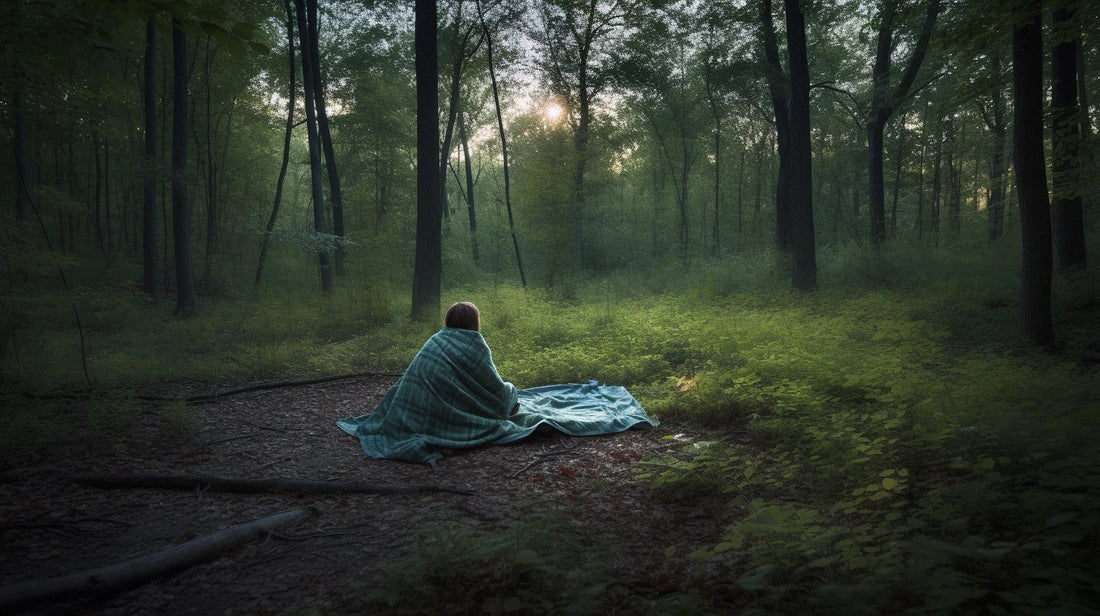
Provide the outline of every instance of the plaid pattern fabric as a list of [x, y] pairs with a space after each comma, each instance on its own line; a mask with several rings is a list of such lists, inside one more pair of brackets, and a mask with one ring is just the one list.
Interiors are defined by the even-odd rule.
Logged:
[[403, 375], [388, 391], [372, 413], [337, 421], [338, 425], [351, 435], [358, 437], [365, 452], [372, 457], [432, 463], [440, 457], [439, 449], [472, 447], [493, 442], [515, 431], [515, 425], [507, 419], [518, 398], [515, 386], [501, 379], [493, 362], [490, 350], [480, 332], [444, 327], [425, 343]]
[[[657, 425], [625, 388], [595, 383], [551, 385], [517, 391], [513, 385], [501, 379], [493, 362], [490, 350], [479, 332], [445, 327], [426, 342], [401, 378], [388, 391], [372, 413], [340, 420], [338, 426], [358, 439], [368, 456], [434, 464], [442, 455], [439, 450], [466, 448], [493, 443], [502, 444], [522, 439], [544, 423], [573, 436], [615, 433], [632, 427]], [[509, 416], [518, 399], [520, 413]]]

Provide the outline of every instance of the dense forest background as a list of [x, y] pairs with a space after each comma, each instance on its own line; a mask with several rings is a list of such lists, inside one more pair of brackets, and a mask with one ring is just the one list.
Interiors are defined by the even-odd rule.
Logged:
[[[522, 386], [592, 379], [628, 385], [652, 414], [722, 430], [748, 425], [756, 453], [719, 439], [641, 474], [676, 499], [723, 494], [748, 513], [699, 562], [723, 562], [742, 574], [736, 595], [701, 600], [782, 612], [797, 605], [864, 605], [1007, 613], [1067, 605], [1081, 613], [1100, 608], [1094, 584], [1100, 498], [1095, 448], [1100, 330], [1097, 242], [1100, 4], [1076, 0], [678, 1], [661, 0], [397, 1], [18, 0], [0, 5], [0, 112], [9, 146], [0, 150], [0, 383], [14, 408], [3, 412], [9, 455], [126, 424], [132, 391], [148, 384], [193, 380], [214, 384], [404, 368], [449, 301], [472, 300], [483, 309], [485, 334], [504, 377]], [[83, 409], [72, 433], [40, 434], [34, 427], [73, 410], [28, 394], [100, 391], [108, 400]], [[860, 581], [870, 571], [886, 580], [873, 587]]]

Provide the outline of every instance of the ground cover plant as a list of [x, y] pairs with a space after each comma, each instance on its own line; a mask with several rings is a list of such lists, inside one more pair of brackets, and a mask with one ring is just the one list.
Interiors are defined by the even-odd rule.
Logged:
[[[669, 559], [686, 559], [692, 568], [678, 584], [638, 601], [636, 611], [775, 613], [1090, 613], [1100, 608], [1095, 576], [1100, 552], [1100, 470], [1097, 367], [1076, 354], [1031, 350], [1010, 335], [1015, 317], [1013, 282], [996, 255], [944, 250], [917, 261], [901, 249], [870, 260], [851, 254], [833, 254], [823, 267], [835, 283], [812, 295], [793, 294], [773, 280], [774, 263], [763, 256], [702, 264], [685, 273], [633, 278], [625, 273], [575, 283], [573, 289], [528, 290], [488, 284], [449, 289], [447, 300], [469, 299], [483, 307], [485, 333], [501, 373], [521, 387], [594, 379], [630, 387], [675, 445], [681, 426], [707, 434], [636, 465], [635, 476], [669, 500], [705, 502], [730, 522], [712, 545], [685, 554], [672, 535], [662, 547]], [[106, 442], [135, 417], [132, 394], [149, 383], [196, 380], [220, 386], [251, 381], [370, 371], [400, 371], [435, 325], [409, 324], [393, 294], [350, 289], [309, 301], [283, 292], [225, 300], [183, 320], [139, 296], [78, 290], [83, 332], [74, 331], [66, 302], [43, 302], [21, 313], [32, 329], [11, 318], [3, 368], [9, 393], [86, 390], [83, 364], [96, 391], [110, 391], [110, 400], [74, 414], [67, 403], [31, 404], [4, 417], [4, 455], [33, 455], [34, 450], [88, 439]], [[425, 536], [416, 548], [384, 569], [387, 592], [366, 592], [363, 600], [384, 607], [401, 597], [489, 597], [468, 610], [596, 613], [617, 602], [613, 557], [614, 538], [588, 538], [568, 524], [569, 504], [553, 515], [515, 522], [501, 533], [481, 533], [456, 520]], [[1099, 342], [1096, 271], [1087, 271], [1055, 293], [1064, 349], [1095, 350]], [[185, 430], [192, 422], [186, 408], [165, 403], [164, 419]], [[493, 575], [469, 577], [468, 572], [487, 568]], [[413, 612], [429, 605], [401, 603]]]

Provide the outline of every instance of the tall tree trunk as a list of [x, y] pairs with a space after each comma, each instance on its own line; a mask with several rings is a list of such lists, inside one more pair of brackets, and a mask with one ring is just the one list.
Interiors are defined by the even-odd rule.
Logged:
[[785, 0], [791, 91], [789, 114], [791, 139], [790, 144], [791, 163], [789, 167], [790, 193], [791, 238], [793, 257], [792, 286], [799, 291], [813, 291], [816, 287], [816, 264], [815, 235], [812, 196], [811, 147], [809, 105], [809, 78], [804, 16], [798, 0]]
[[760, 6], [760, 18], [766, 65], [766, 71], [775, 122], [779, 163], [775, 187], [776, 223], [776, 245], [782, 250], [792, 250], [791, 240], [790, 199], [789, 195], [790, 135], [788, 112], [790, 102], [789, 81], [780, 61], [771, 0], [762, 0]]
[[[1005, 147], [1007, 142], [1006, 103], [1000, 83], [992, 91], [991, 111], [992, 117], [987, 117], [986, 122], [993, 135], [990, 175], [990, 194], [988, 208], [988, 236], [991, 241], [997, 240], [1003, 236], [1004, 230], [1005, 204], [1005, 176], [1007, 169], [1005, 158]], [[1001, 53], [995, 53], [991, 60], [994, 74], [1001, 75]]]
[[414, 34], [417, 105], [417, 213], [416, 242], [411, 315], [414, 320], [425, 321], [437, 319], [440, 312], [442, 256], [441, 245], [441, 217], [439, 159], [438, 76], [437, 0], [415, 0]]
[[342, 240], [345, 234], [342, 189], [327, 112], [323, 78], [320, 64], [318, 10], [317, 0], [307, 0], [307, 22], [310, 50], [309, 56], [312, 63], [312, 87], [315, 104], [318, 130], [326, 167], [329, 186], [329, 197], [332, 210], [333, 232], [337, 239], [334, 254], [334, 267], [336, 275], [342, 275], [345, 270], [345, 252]]
[[1074, 8], [1056, 8], [1053, 12], [1053, 35], [1055, 39], [1051, 58], [1052, 164], [1052, 182], [1053, 196], [1052, 205], [1053, 235], [1061, 270], [1084, 268], [1086, 264], [1086, 251], [1082, 194], [1082, 178], [1080, 174], [1081, 126], [1077, 79], [1077, 47], [1080, 43], [1074, 22], [1075, 12]]
[[172, 39], [173, 43], [172, 186], [172, 207], [173, 237], [177, 293], [177, 314], [186, 316], [194, 313], [197, 309], [190, 250], [190, 210], [188, 198], [187, 175], [188, 107], [187, 103], [188, 77], [187, 38], [178, 20], [173, 19]]
[[509, 154], [499, 92], [499, 85], [496, 77], [493, 50], [492, 34], [485, 20], [481, 0], [478, 0], [478, 7], [479, 19], [485, 38], [486, 45], [487, 59], [502, 154], [502, 169], [503, 173], [505, 202], [508, 219], [509, 229], [511, 236], [519, 274], [522, 286], [526, 289], [526, 281], [517, 234], [515, 228], [513, 213], [511, 202]]
[[[316, 99], [313, 92], [315, 82], [313, 76], [314, 65], [306, 16], [305, 0], [295, 0], [303, 75], [304, 98], [311, 177], [313, 208], [314, 230], [318, 236], [327, 236], [327, 230], [324, 205], [323, 180], [321, 166], [321, 156], [315, 105]], [[327, 294], [333, 290], [333, 278], [326, 242], [322, 242], [317, 251], [322, 291]]]
[[474, 183], [475, 185], [468, 136], [464, 119], [460, 116], [458, 120], [459, 124], [459, 136], [462, 148], [464, 161], [466, 188], [465, 194], [468, 212], [472, 258], [475, 263], [479, 261], [479, 248], [477, 234]]
[[894, 30], [898, 3], [892, 2], [882, 3], [872, 84], [873, 90], [870, 118], [867, 127], [868, 148], [869, 204], [871, 223], [871, 240], [874, 245], [882, 245], [886, 240], [884, 176], [883, 171], [883, 135], [885, 126], [901, 102], [909, 96], [918, 71], [923, 62], [939, 11], [941, 0], [928, 0], [925, 20], [918, 38], [912, 47], [912, 54], [901, 78], [894, 88], [890, 84]]
[[289, 91], [287, 107], [287, 116], [284, 133], [283, 154], [277, 182], [273, 206], [268, 220], [263, 238], [255, 276], [255, 284], [259, 286], [265, 264], [269, 242], [275, 226], [282, 199], [284, 184], [289, 162], [294, 122], [294, 112], [296, 97], [296, 61], [294, 47], [294, 30], [295, 14], [290, 0], [284, 0], [284, 5], [287, 15], [287, 53], [289, 76]]
[[1014, 156], [1022, 238], [1022, 268], [1020, 302], [1020, 333], [1036, 345], [1052, 345], [1054, 340], [1051, 313], [1051, 283], [1053, 263], [1050, 212], [1047, 189], [1042, 122], [1037, 120], [1043, 117], [1043, 86], [1041, 0], [1017, 0], [1013, 17], [1013, 75], [1015, 104], [1013, 125], [1014, 133]]
[[155, 98], [156, 32], [155, 16], [150, 15], [146, 22], [146, 41], [144, 55], [143, 78], [144, 130], [144, 152], [142, 226], [143, 286], [144, 292], [153, 297], [159, 296], [156, 280], [157, 236], [156, 203], [157, 149], [156, 96]]
[[15, 172], [16, 187], [15, 212], [18, 219], [29, 219], [31, 214], [29, 191], [30, 172], [28, 148], [28, 123], [25, 91], [21, 78], [15, 96]]

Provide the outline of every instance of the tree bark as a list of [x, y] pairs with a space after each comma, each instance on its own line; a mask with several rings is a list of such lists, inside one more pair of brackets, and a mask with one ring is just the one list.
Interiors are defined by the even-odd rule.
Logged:
[[263, 238], [255, 276], [255, 285], [260, 285], [270, 240], [274, 229], [281, 204], [286, 174], [288, 169], [294, 122], [294, 112], [296, 96], [296, 67], [294, 47], [294, 31], [295, 13], [290, 0], [284, 0], [284, 7], [287, 13], [287, 51], [289, 70], [289, 90], [287, 108], [287, 116], [284, 133], [283, 154], [277, 182], [273, 206], [268, 220]]
[[438, 319], [440, 310], [442, 255], [441, 244], [441, 216], [439, 160], [438, 78], [437, 0], [416, 0], [414, 10], [415, 16], [414, 33], [417, 104], [417, 211], [416, 242], [411, 315], [413, 320], [426, 321]]
[[812, 196], [811, 142], [809, 108], [809, 78], [804, 16], [798, 0], [785, 0], [791, 92], [789, 112], [791, 163], [789, 167], [791, 240], [793, 256], [792, 286], [799, 291], [813, 291], [816, 287], [816, 264], [815, 235]]
[[882, 245], [886, 239], [884, 174], [883, 169], [883, 135], [885, 126], [901, 102], [909, 96], [918, 71], [923, 62], [939, 11], [941, 0], [929, 0], [923, 25], [903, 75], [894, 88], [890, 86], [894, 28], [896, 17], [897, 3], [884, 1], [879, 27], [873, 76], [873, 88], [871, 113], [867, 128], [868, 147], [869, 205], [871, 221], [871, 240], [874, 245]]
[[317, 250], [322, 293], [331, 293], [333, 289], [333, 276], [326, 244], [322, 239], [327, 232], [324, 204], [323, 182], [321, 164], [320, 139], [318, 133], [317, 115], [315, 106], [316, 100], [313, 90], [315, 83], [313, 73], [314, 67], [305, 4], [309, 0], [295, 0], [303, 76], [304, 99], [311, 178], [314, 230], [321, 242]]
[[1051, 143], [1053, 236], [1061, 270], [1086, 267], [1086, 250], [1082, 193], [1083, 182], [1080, 174], [1081, 128], [1077, 78], [1077, 47], [1080, 43], [1074, 22], [1075, 12], [1074, 8], [1056, 8], [1053, 12], [1052, 32], [1055, 39], [1051, 57], [1051, 104], [1052, 120]]
[[770, 93], [775, 123], [779, 164], [775, 188], [776, 224], [775, 245], [783, 251], [791, 250], [791, 228], [789, 197], [790, 133], [788, 111], [790, 102], [789, 79], [780, 61], [771, 0], [762, 0], [760, 7], [761, 30], [765, 55], [767, 81]]
[[345, 249], [341, 241], [345, 234], [342, 189], [328, 117], [320, 61], [318, 11], [317, 0], [307, 0], [307, 23], [310, 51], [309, 57], [312, 63], [312, 88], [315, 104], [318, 130], [329, 186], [329, 198], [332, 210], [333, 232], [337, 239], [334, 254], [334, 270], [336, 275], [344, 274]]
[[196, 300], [190, 250], [191, 235], [190, 230], [191, 221], [187, 182], [188, 107], [187, 102], [188, 76], [187, 43], [186, 35], [178, 21], [174, 19], [172, 32], [173, 52], [172, 203], [173, 237], [177, 293], [176, 313], [185, 316], [196, 312]]
[[[1003, 236], [1004, 230], [1005, 200], [1005, 177], [1007, 169], [1005, 158], [1005, 147], [1007, 142], [1006, 103], [1002, 89], [999, 84], [994, 88], [991, 106], [992, 117], [987, 119], [987, 125], [993, 134], [990, 177], [990, 193], [988, 209], [988, 236], [991, 241], [997, 240]], [[992, 69], [996, 75], [1001, 75], [1001, 53], [995, 53], [992, 58]]]
[[476, 216], [473, 166], [472, 162], [466, 125], [464, 118], [459, 117], [459, 136], [463, 153], [466, 186], [465, 197], [467, 206], [470, 234], [472, 259], [476, 264], [480, 259], [477, 232], [477, 225]]
[[1020, 302], [1020, 333], [1034, 344], [1045, 346], [1053, 344], [1053, 330], [1051, 312], [1052, 245], [1043, 138], [1043, 90], [1041, 0], [1017, 0], [1014, 12], [1013, 47], [1013, 75], [1015, 106], [1013, 123], [1014, 135], [1014, 157], [1022, 238], [1022, 268]]
[[310, 509], [301, 508], [255, 520], [245, 524], [229, 527], [159, 552], [101, 568], [81, 571], [53, 578], [33, 580], [0, 588], [0, 611], [14, 610], [38, 603], [61, 600], [79, 596], [112, 594], [139, 585], [149, 580], [185, 569], [208, 559], [229, 548], [261, 538], [278, 529], [308, 517], [313, 513]]
[[146, 39], [143, 71], [144, 152], [145, 156], [142, 181], [143, 185], [142, 231], [143, 279], [143, 292], [153, 297], [158, 297], [158, 288], [156, 281], [157, 237], [156, 204], [157, 134], [155, 86], [156, 43], [156, 32], [155, 17], [149, 16], [146, 22]]
[[526, 281], [517, 234], [515, 228], [513, 213], [510, 197], [510, 172], [508, 147], [499, 94], [499, 85], [496, 77], [493, 47], [492, 34], [485, 20], [483, 8], [481, 0], [477, 0], [478, 6], [479, 21], [485, 37], [488, 67], [490, 78], [502, 154], [502, 168], [504, 184], [504, 195], [510, 233], [512, 241], [522, 287], [526, 289]]

